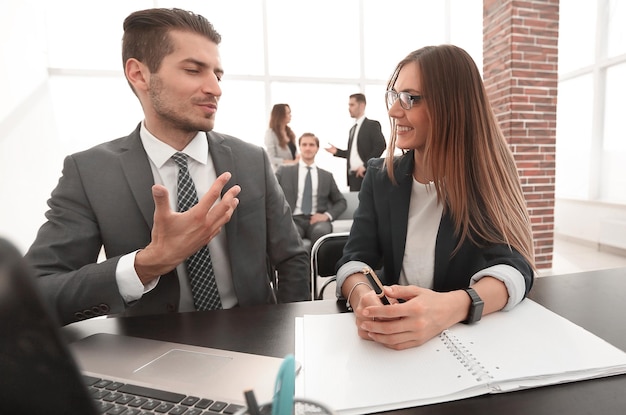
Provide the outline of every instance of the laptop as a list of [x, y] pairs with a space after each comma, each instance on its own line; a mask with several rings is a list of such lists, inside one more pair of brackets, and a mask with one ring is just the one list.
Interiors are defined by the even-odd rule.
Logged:
[[14, 245], [0, 237], [0, 413], [94, 414], [99, 413], [116, 413], [124, 405], [136, 403], [123, 414], [166, 413], [202, 414], [207, 413], [233, 414], [245, 406], [245, 390], [252, 389], [260, 402], [271, 402], [276, 376], [283, 359], [258, 355], [103, 333], [95, 334], [68, 345], [62, 337], [58, 323], [41, 298], [33, 274]]

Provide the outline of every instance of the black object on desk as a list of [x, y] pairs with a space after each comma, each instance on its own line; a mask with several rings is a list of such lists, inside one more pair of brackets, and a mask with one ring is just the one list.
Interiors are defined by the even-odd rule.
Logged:
[[261, 413], [253, 390], [248, 390], [244, 392], [244, 393], [249, 415], [261, 415]]
[[32, 270], [23, 262], [21, 253], [9, 242], [0, 238], [0, 414], [63, 414], [79, 413], [87, 415], [97, 413], [93, 400], [88, 394], [77, 366], [65, 345], [57, 328], [59, 324], [51, 318], [52, 314], [45, 305], [35, 286]]

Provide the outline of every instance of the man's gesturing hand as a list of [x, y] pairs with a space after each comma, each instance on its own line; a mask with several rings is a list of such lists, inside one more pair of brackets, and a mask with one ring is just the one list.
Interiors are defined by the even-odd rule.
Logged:
[[145, 284], [153, 279], [170, 271], [205, 245], [221, 231], [223, 225], [229, 221], [239, 202], [237, 196], [242, 189], [236, 184], [226, 192], [220, 201], [216, 203], [224, 187], [231, 177], [230, 173], [226, 172], [219, 176], [205, 195], [201, 198], [197, 204], [185, 212], [175, 212], [171, 210], [168, 191], [163, 185], [153, 185], [152, 192], [155, 204], [154, 221], [150, 244], [144, 249], [138, 252], [135, 258], [135, 268], [140, 279]]

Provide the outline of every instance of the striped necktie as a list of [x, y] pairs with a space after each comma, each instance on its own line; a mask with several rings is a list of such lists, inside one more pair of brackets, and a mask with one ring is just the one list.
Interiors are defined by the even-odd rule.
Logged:
[[[198, 311], [217, 309], [221, 309], [222, 307], [213, 269], [208, 245], [206, 245], [186, 260], [187, 267], [194, 304]], [[198, 199], [194, 183], [188, 171], [187, 159], [187, 155], [178, 151], [172, 157], [178, 166], [178, 211], [183, 213], [198, 203]]]

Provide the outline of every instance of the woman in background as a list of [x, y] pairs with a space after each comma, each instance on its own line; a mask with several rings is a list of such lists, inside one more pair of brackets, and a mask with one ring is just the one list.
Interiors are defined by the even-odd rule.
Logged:
[[[458, 322], [474, 323], [486, 314], [515, 307], [529, 293], [534, 277], [533, 242], [529, 218], [514, 159], [491, 108], [479, 71], [471, 57], [463, 49], [450, 45], [424, 47], [411, 53], [398, 64], [388, 84], [386, 98], [392, 130], [386, 159], [373, 159], [369, 162], [349, 238], [338, 266], [337, 295], [346, 299], [355, 312], [357, 329], [360, 337], [397, 349], [419, 346]], [[384, 305], [373, 290], [371, 273], [380, 266], [383, 291], [391, 305]], [[396, 146], [404, 154], [393, 157]]]
[[275, 172], [279, 166], [286, 164], [296, 164], [299, 160], [299, 156], [297, 153], [297, 147], [295, 141], [295, 134], [288, 125], [291, 120], [291, 110], [288, 104], [275, 104], [272, 110], [268, 129], [265, 136], [265, 145]]

